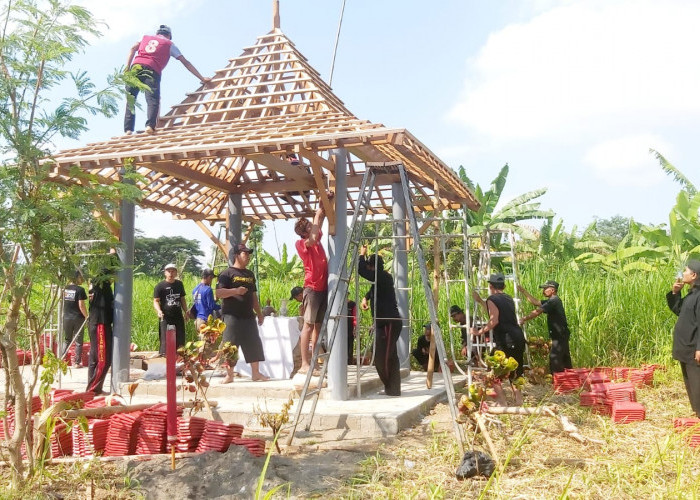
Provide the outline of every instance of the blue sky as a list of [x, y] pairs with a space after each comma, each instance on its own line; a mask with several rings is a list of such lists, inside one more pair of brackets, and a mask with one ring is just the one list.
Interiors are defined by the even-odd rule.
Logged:
[[[594, 217], [629, 216], [641, 222], [664, 223], [679, 187], [662, 171], [647, 149], [657, 149], [696, 183], [700, 183], [697, 158], [700, 109], [700, 67], [697, 61], [700, 3], [692, 1], [604, 0], [505, 0], [501, 1], [465, 0], [347, 0], [332, 83], [334, 92], [357, 117], [392, 127], [406, 128], [454, 169], [463, 164], [472, 180], [486, 187], [506, 162], [511, 166], [503, 201], [539, 187], [549, 188], [541, 207], [552, 209], [568, 228], [587, 225]], [[99, 18], [109, 24], [83, 55], [74, 60], [75, 69], [85, 69], [98, 85], [113, 68], [124, 65], [131, 45], [161, 24], [171, 25], [174, 42], [203, 75], [211, 75], [272, 27], [272, 0], [192, 0], [108, 1], [80, 0]], [[281, 0], [281, 28], [327, 82], [342, 0]], [[170, 216], [139, 211], [137, 225], [150, 236], [182, 234], [202, 241], [202, 249], [209, 250], [208, 240], [193, 223], [171, 221]], [[164, 71], [162, 86], [162, 113], [199, 83], [174, 59]], [[77, 143], [61, 142], [61, 149], [120, 135], [123, 119], [92, 119], [90, 131]], [[291, 244], [294, 236], [283, 223], [267, 229], [264, 246], [275, 254], [276, 242]], [[146, 112], [137, 111], [137, 128], [142, 128]]]

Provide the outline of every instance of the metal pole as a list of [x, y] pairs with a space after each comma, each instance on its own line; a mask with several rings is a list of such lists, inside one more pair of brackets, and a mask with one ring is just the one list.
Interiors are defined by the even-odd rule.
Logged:
[[393, 230], [395, 249], [395, 268], [396, 296], [399, 313], [402, 319], [403, 327], [397, 345], [397, 352], [402, 368], [410, 367], [409, 355], [411, 334], [409, 324], [409, 305], [408, 296], [409, 276], [406, 229], [407, 208], [401, 182], [392, 184], [392, 195], [393, 199], [392, 214], [394, 219]]
[[120, 384], [129, 382], [133, 291], [134, 239], [135, 215], [135, 207], [132, 202], [122, 201], [120, 205], [121, 219], [121, 244], [117, 249], [117, 254], [120, 260], [120, 266], [117, 273], [115, 283], [115, 289], [112, 366], [111, 391], [117, 394], [121, 393]]
[[[346, 243], [347, 223], [347, 192], [346, 169], [346, 151], [342, 149], [337, 149], [332, 151], [335, 161], [336, 170], [335, 201], [335, 235], [330, 235], [328, 244], [329, 260], [329, 291], [338, 280], [342, 264], [343, 252]], [[332, 303], [327, 304], [330, 309], [330, 321], [339, 321], [338, 327], [329, 359], [329, 382], [332, 400], [348, 400], [347, 373], [347, 361], [348, 357], [347, 348], [347, 319], [339, 316], [347, 313], [347, 297], [343, 294], [336, 294]], [[328, 331], [332, 331], [333, 326], [329, 324]]]
[[[233, 247], [242, 241], [242, 195], [239, 193], [232, 193], [228, 195], [228, 217], [227, 238], [232, 249]], [[229, 262], [229, 265], [233, 265], [233, 262]]]

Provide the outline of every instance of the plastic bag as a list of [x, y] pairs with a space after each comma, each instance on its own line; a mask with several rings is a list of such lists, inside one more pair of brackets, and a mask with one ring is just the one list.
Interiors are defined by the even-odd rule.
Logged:
[[458, 479], [464, 479], [473, 477], [479, 475], [489, 478], [495, 469], [495, 465], [491, 457], [486, 453], [479, 451], [467, 451], [464, 456], [461, 463], [458, 467], [455, 474]]

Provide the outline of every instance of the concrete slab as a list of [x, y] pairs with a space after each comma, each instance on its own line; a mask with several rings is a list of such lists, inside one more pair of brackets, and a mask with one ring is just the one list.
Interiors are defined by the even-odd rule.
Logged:
[[[383, 394], [383, 387], [373, 367], [361, 367], [369, 368], [362, 377], [361, 397], [338, 402], [324, 397], [319, 398], [309, 437], [320, 431], [336, 431], [340, 434], [367, 437], [379, 437], [396, 435], [399, 431], [415, 424], [439, 402], [446, 398], [441, 374], [435, 374], [433, 388], [425, 388], [425, 372], [402, 372], [402, 397], [390, 397]], [[276, 380], [264, 382], [254, 382], [247, 378], [236, 379], [232, 384], [220, 384], [221, 376], [212, 376], [208, 399], [217, 401], [213, 417], [227, 422], [240, 424], [253, 431], [262, 429], [257, 421], [256, 410], [277, 412], [292, 394], [298, 403], [297, 390], [303, 383], [303, 378], [299, 375], [296, 380]], [[133, 398], [129, 397], [126, 386], [121, 391], [126, 404], [165, 402], [165, 380], [140, 381]], [[55, 387], [84, 391], [87, 384], [87, 368], [70, 370]], [[310, 399], [304, 404], [301, 421], [297, 428], [297, 436], [303, 436], [306, 422], [312, 403]], [[190, 393], [178, 390], [178, 401], [192, 401]], [[466, 384], [466, 378], [453, 376], [453, 383], [457, 388]], [[132, 380], [136, 380], [146, 372], [133, 369]], [[349, 368], [348, 380], [354, 381], [356, 366]], [[30, 372], [29, 367], [24, 367], [27, 377]], [[5, 386], [0, 374], [0, 388]], [[290, 413], [294, 415], [296, 406], [292, 406]], [[354, 391], [355, 384], [349, 384]], [[295, 382], [299, 384], [295, 389]]]

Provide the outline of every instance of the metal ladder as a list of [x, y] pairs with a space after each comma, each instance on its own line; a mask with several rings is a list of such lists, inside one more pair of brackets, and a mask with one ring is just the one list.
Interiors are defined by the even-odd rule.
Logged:
[[[479, 250], [479, 262], [477, 270], [477, 277], [479, 285], [479, 290], [484, 290], [488, 291], [488, 285], [487, 283], [489, 275], [492, 271], [492, 258], [506, 258], [510, 260], [511, 269], [510, 273], [504, 272], [505, 280], [513, 283], [513, 298], [517, 318], [521, 318], [521, 300], [518, 296], [518, 287], [519, 283], [517, 269], [517, 262], [515, 248], [515, 236], [512, 229], [486, 229], [481, 236], [482, 244]], [[502, 243], [504, 235], [508, 246], [507, 250], [500, 250], [492, 251], [491, 246], [491, 237], [495, 235], [500, 235]], [[526, 341], [525, 348], [525, 368], [531, 365], [529, 350], [527, 343], [527, 334], [523, 325], [522, 327], [524, 336]]]
[[[313, 350], [311, 367], [307, 373], [304, 385], [300, 395], [292, 427], [287, 440], [287, 446], [292, 443], [302, 412], [307, 397], [313, 397], [311, 409], [307, 417], [305, 431], [310, 429], [319, 397], [326, 375], [330, 354], [334, 346], [339, 322], [344, 316], [336, 315], [332, 316], [332, 305], [336, 303], [337, 297], [346, 298], [351, 277], [357, 268], [363, 228], [370, 205], [377, 173], [399, 174], [404, 199], [409, 222], [409, 228], [419, 266], [424, 292], [428, 298], [427, 302], [432, 324], [432, 329], [454, 428], [461, 456], [464, 452], [464, 438], [463, 429], [457, 421], [458, 417], [454, 387], [446, 361], [446, 354], [434, 301], [429, 299], [433, 296], [423, 252], [420, 245], [419, 232], [409, 188], [409, 183], [405, 168], [402, 163], [391, 163], [367, 163], [350, 227], [351, 231], [345, 243], [341, 256], [338, 277], [329, 291], [328, 301], [329, 305], [324, 316], [318, 340]], [[310, 388], [314, 367], [319, 359], [323, 359], [316, 387]], [[320, 346], [326, 340], [327, 352], [320, 355]]]

